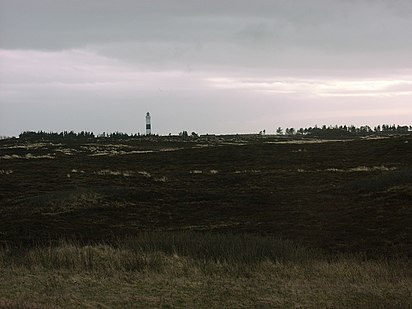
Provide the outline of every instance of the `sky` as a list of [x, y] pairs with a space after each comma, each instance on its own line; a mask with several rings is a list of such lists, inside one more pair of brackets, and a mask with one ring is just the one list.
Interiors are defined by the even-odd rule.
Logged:
[[13, 136], [27, 130], [61, 131], [66, 130], [78, 131], [144, 133], [146, 112], [151, 112], [153, 133], [173, 135], [184, 130], [203, 134], [254, 133], [264, 130], [273, 134], [278, 127], [305, 127], [317, 125], [375, 125], [384, 123], [412, 125], [412, 1], [406, 0], [136, 0], [0, 0], [0, 135]]

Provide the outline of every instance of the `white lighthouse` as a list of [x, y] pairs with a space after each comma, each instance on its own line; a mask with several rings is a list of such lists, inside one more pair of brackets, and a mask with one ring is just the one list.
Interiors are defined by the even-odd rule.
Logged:
[[151, 117], [149, 112], [147, 112], [146, 117], [146, 135], [151, 135]]

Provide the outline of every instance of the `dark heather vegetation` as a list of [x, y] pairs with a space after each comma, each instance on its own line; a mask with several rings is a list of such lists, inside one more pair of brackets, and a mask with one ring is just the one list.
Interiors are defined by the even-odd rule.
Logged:
[[[152, 136], [108, 135], [97, 137], [87, 132], [59, 137], [38, 133], [0, 141], [0, 308], [143, 308], [147, 307], [182, 308], [409, 308], [412, 302], [411, 254], [412, 248], [412, 135], [394, 131], [376, 134], [316, 138], [316, 134], [288, 130], [288, 135], [241, 135], [223, 136], [188, 134], [177, 136]], [[320, 128], [324, 133], [337, 128]]]

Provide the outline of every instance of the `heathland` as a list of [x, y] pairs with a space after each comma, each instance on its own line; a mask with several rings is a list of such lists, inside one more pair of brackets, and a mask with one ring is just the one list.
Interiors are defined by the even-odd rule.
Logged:
[[8, 139], [0, 141], [0, 274], [0, 307], [12, 308], [71, 307], [156, 307], [179, 308], [220, 307], [297, 308], [408, 307], [412, 302], [411, 256], [412, 252], [412, 135], [401, 135], [326, 140], [272, 136], [186, 136], [174, 137], [98, 138], [38, 140]]

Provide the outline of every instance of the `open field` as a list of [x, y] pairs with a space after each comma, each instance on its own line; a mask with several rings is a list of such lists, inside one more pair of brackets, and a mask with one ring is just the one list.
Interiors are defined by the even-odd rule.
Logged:
[[47, 141], [37, 142], [1, 141], [0, 160], [0, 241], [7, 242], [68, 238], [80, 238], [84, 240], [103, 240], [149, 230], [181, 230], [247, 232], [280, 236], [322, 249], [352, 252], [391, 252], [395, 249], [410, 253], [412, 182], [412, 136], [383, 139], [320, 142], [316, 141], [286, 141], [273, 138], [251, 139], [215, 139], [204, 141], [154, 138], [138, 140], [52, 143]]
[[[0, 306], [14, 308], [54, 303], [69, 307], [106, 305], [110, 307], [144, 306], [159, 307], [219, 307], [219, 302], [231, 307], [366, 307], [407, 307], [411, 302], [411, 266], [408, 259], [412, 253], [412, 135], [379, 138], [331, 141], [297, 140], [266, 136], [207, 137], [189, 139], [158, 137], [122, 140], [0, 141], [0, 241], [3, 246], [0, 253], [0, 269], [3, 282], [0, 288]], [[147, 236], [153, 245], [147, 247]]]

